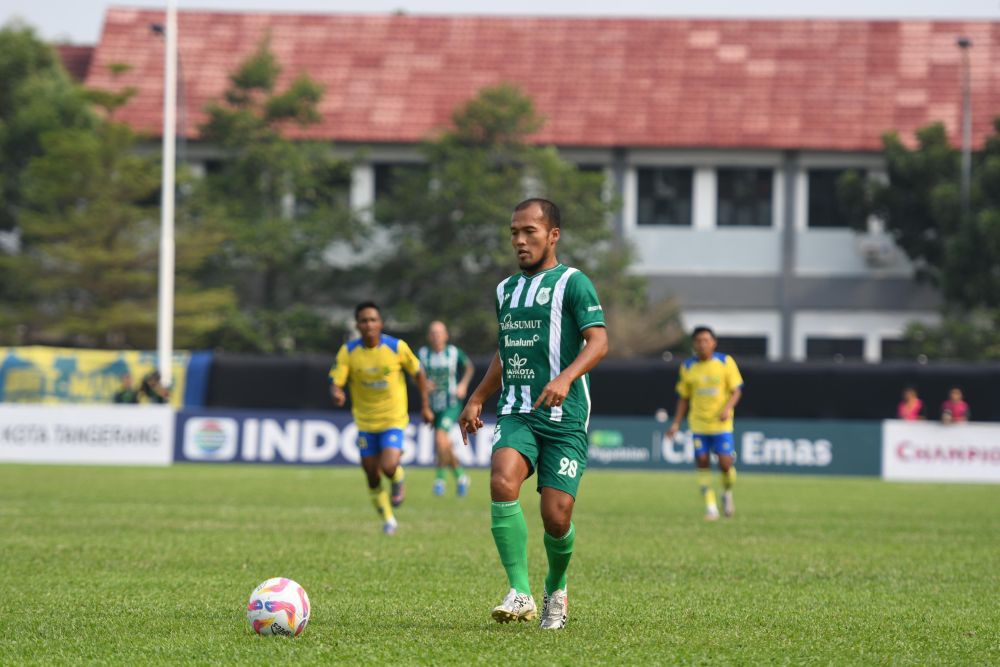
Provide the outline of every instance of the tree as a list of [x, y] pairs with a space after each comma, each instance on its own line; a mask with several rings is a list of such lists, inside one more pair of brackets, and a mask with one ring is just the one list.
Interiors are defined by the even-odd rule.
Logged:
[[915, 264], [918, 278], [939, 287], [944, 298], [941, 327], [912, 325], [906, 335], [913, 353], [933, 358], [1000, 359], [1000, 169], [1000, 117], [980, 153], [974, 156], [969, 215], [963, 218], [961, 213], [959, 152], [949, 144], [944, 126], [938, 122], [916, 131], [917, 145], [909, 149], [894, 132], [883, 137], [888, 176], [887, 182], [866, 181], [856, 173], [846, 175], [840, 184], [842, 195], [852, 213], [852, 223], [862, 229], [869, 214], [883, 219], [887, 230]]
[[559, 247], [560, 260], [580, 268], [594, 280], [610, 320], [623, 313], [639, 314], [645, 305], [644, 282], [627, 271], [632, 256], [629, 247], [615, 238], [609, 219], [616, 204], [605, 197], [603, 173], [584, 171], [561, 159], [554, 148], [531, 146], [526, 140], [543, 125], [529, 98], [511, 85], [486, 88], [452, 115], [452, 127], [422, 145], [425, 166], [404, 171], [388, 185], [386, 198], [376, 208], [376, 219], [394, 242], [375, 277], [379, 293], [401, 326], [415, 328], [437, 317], [449, 323], [455, 339], [472, 352], [485, 352], [495, 347], [496, 327], [490, 296], [499, 282], [513, 271], [509, 224], [513, 205], [531, 195], [544, 196], [560, 204], [565, 228]]
[[38, 38], [32, 29], [13, 21], [0, 29], [0, 301], [5, 305], [0, 310], [0, 341], [15, 340], [14, 335], [20, 324], [18, 305], [32, 302], [23, 281], [14, 274], [14, 258], [20, 247], [19, 213], [23, 205], [26, 169], [31, 159], [40, 154], [42, 137], [45, 133], [62, 128], [93, 128], [97, 121], [80, 89], [70, 80], [53, 49]]
[[[16, 338], [23, 343], [55, 343], [120, 348], [149, 348], [155, 346], [156, 336], [160, 169], [157, 158], [137, 152], [137, 135], [125, 124], [110, 120], [115, 109], [126, 102], [131, 93], [86, 92], [101, 109], [103, 119], [93, 127], [52, 130], [41, 135], [40, 153], [30, 160], [25, 171], [22, 204], [17, 216], [22, 246], [7, 262], [22, 299], [17, 318], [23, 328]], [[217, 328], [233, 298], [230, 289], [200, 290], [192, 279], [219, 240], [217, 235], [178, 220], [176, 278], [175, 339], [179, 347], [202, 345], [206, 334]]]
[[203, 138], [222, 150], [223, 158], [197, 187], [188, 204], [194, 217], [222, 230], [225, 240], [205, 279], [214, 285], [236, 285], [240, 305], [215, 336], [214, 342], [234, 350], [253, 351], [326, 350], [330, 345], [329, 309], [341, 299], [332, 269], [324, 256], [335, 241], [357, 239], [362, 230], [360, 223], [351, 213], [347, 196], [351, 165], [332, 157], [330, 144], [289, 139], [288, 132], [317, 122], [322, 88], [302, 73], [283, 91], [276, 90], [282, 70], [266, 40], [231, 76], [223, 101], [208, 106], [208, 120], [201, 129]]

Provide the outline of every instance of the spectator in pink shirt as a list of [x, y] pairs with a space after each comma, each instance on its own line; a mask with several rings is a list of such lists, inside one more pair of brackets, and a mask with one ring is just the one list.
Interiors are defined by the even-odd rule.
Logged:
[[916, 389], [912, 387], [905, 387], [902, 393], [902, 400], [899, 404], [897, 410], [897, 415], [900, 420], [913, 421], [924, 419], [923, 410], [923, 401], [918, 397]]
[[969, 406], [963, 399], [963, 394], [961, 388], [955, 387], [950, 390], [948, 399], [942, 403], [941, 414], [942, 422], [946, 424], [955, 423], [964, 423], [968, 421], [970, 416]]

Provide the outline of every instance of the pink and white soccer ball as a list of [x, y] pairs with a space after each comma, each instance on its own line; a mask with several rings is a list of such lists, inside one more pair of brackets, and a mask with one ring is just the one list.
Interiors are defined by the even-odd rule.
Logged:
[[271, 578], [262, 583], [253, 590], [247, 605], [247, 619], [257, 634], [268, 635], [299, 636], [304, 630], [310, 617], [310, 603], [304, 588], [289, 578]]

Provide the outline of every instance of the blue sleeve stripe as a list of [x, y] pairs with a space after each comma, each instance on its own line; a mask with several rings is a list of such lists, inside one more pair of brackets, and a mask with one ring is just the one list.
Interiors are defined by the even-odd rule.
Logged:
[[381, 343], [387, 346], [392, 352], [397, 353], [399, 345], [399, 339], [389, 336], [385, 334], [382, 334]]
[[352, 352], [355, 349], [363, 343], [363, 339], [359, 337], [353, 340], [349, 341], [346, 345], [348, 353]]

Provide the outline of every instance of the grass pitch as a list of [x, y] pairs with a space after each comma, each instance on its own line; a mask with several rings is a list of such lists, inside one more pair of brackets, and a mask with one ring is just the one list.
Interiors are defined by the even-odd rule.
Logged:
[[[541, 633], [536, 624], [496, 625], [488, 615], [508, 588], [490, 536], [487, 473], [475, 471], [470, 498], [432, 497], [430, 471], [410, 469], [407, 501], [399, 511], [399, 535], [382, 536], [359, 469], [207, 465], [152, 468], [0, 466], [0, 551], [4, 588], [0, 630], [0, 664], [514, 664], [990, 664], [1000, 664], [1000, 489], [991, 486], [893, 484], [867, 479], [742, 475], [737, 485], [737, 517], [705, 524], [693, 474], [591, 471], [584, 478], [575, 517], [578, 533], [570, 575], [570, 621], [565, 631]], [[255, 585], [272, 576], [289, 576], [304, 585], [314, 606], [309, 626], [300, 638], [256, 637], [246, 623], [243, 606]], [[532, 479], [521, 497], [529, 520], [531, 579], [539, 601], [546, 564]]]

